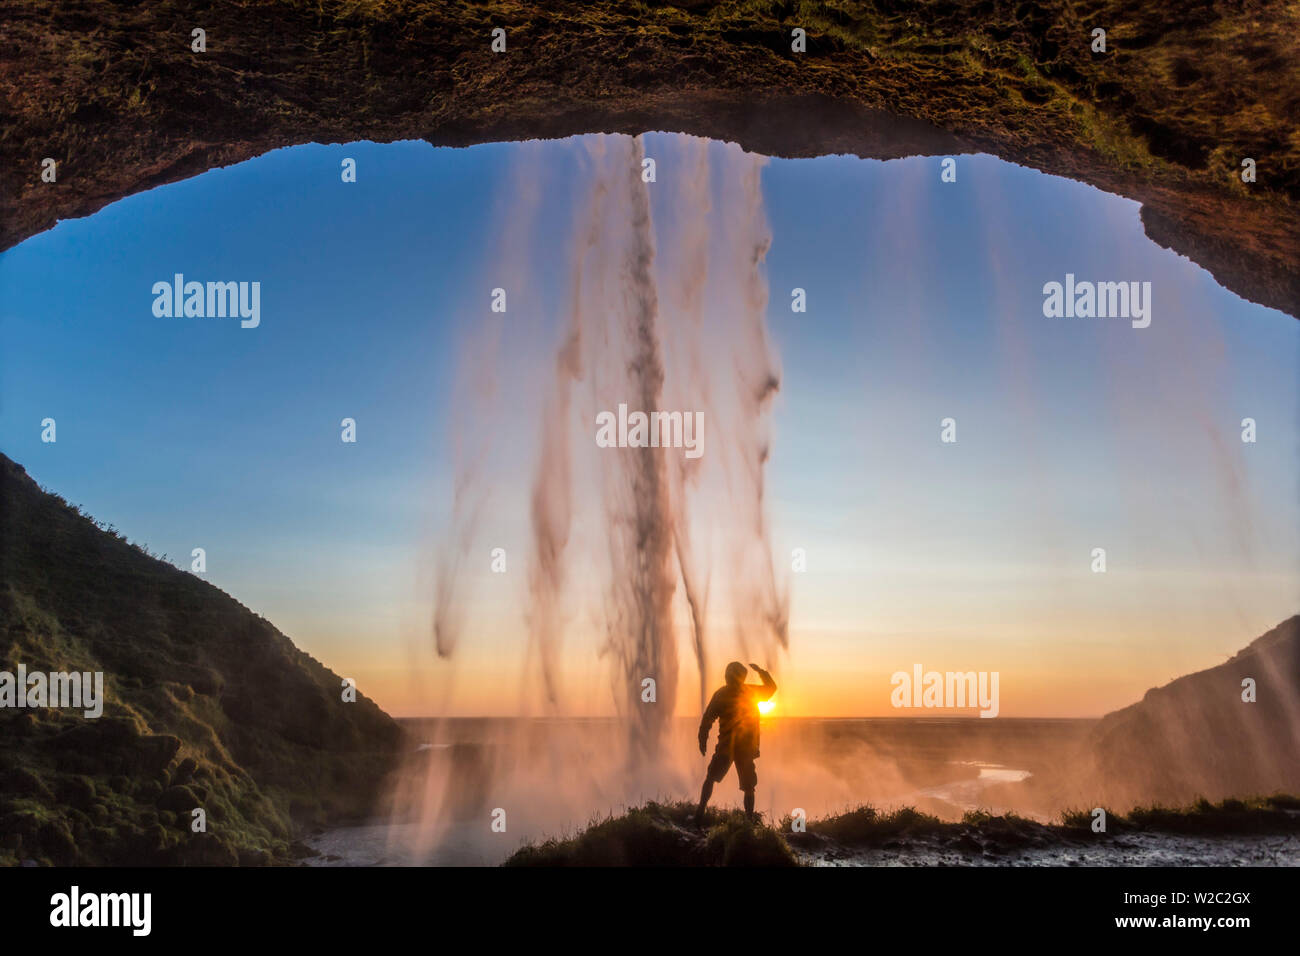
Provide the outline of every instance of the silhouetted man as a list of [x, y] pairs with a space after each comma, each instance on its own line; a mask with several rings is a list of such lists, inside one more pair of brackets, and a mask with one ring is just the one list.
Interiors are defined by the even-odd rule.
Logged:
[[716, 749], [708, 767], [696, 816], [696, 825], [702, 825], [707, 804], [712, 794], [714, 783], [722, 781], [731, 765], [735, 764], [746, 812], [750, 818], [754, 817], [755, 788], [757, 784], [755, 761], [759, 754], [759, 731], [760, 715], [758, 704], [771, 698], [778, 688], [770, 674], [755, 663], [750, 665], [763, 681], [761, 686], [744, 684], [747, 668], [739, 662], [731, 662], [725, 670], [725, 685], [715, 692], [703, 715], [699, 730], [699, 746], [701, 754], [705, 754], [711, 726], [716, 719], [720, 725]]

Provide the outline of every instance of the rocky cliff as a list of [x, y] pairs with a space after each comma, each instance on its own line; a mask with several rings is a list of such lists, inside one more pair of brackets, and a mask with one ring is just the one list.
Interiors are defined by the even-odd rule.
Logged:
[[[19, 465], [0, 454], [0, 672], [103, 672], [103, 716], [87, 717], [81, 708], [0, 706], [0, 862], [105, 863], [115, 864], [262, 863], [284, 860], [296, 835], [307, 825], [366, 816], [375, 804], [406, 740], [398, 725], [367, 698], [343, 702], [340, 677], [300, 650], [273, 626], [212, 585], [147, 553], [37, 486]], [[194, 833], [194, 809], [206, 813], [206, 832]]]
[[[1093, 792], [1099, 787], [1106, 800], [1115, 804], [1154, 803], [1176, 806], [1201, 798], [1215, 800], [1273, 794], [1277, 792], [1300, 793], [1300, 616], [1293, 617], [1261, 636], [1225, 663], [1180, 678], [1148, 692], [1140, 702], [1105, 716], [1093, 730], [1086, 749], [1090, 763], [1084, 776]], [[1255, 702], [1243, 701], [1243, 680], [1254, 681]]]
[[[842, 152], [874, 157], [981, 151], [1139, 200], [1148, 236], [1203, 265], [1223, 285], [1248, 299], [1300, 316], [1300, 6], [1284, 2], [1181, 0], [1135, 5], [1117, 0], [822, 2], [522, 2], [450, 0], [190, 0], [9, 0], [0, 29], [0, 248], [135, 192], [296, 143], [421, 138], [442, 146], [609, 131], [674, 130], [736, 141], [753, 150], [786, 157]], [[44, 158], [57, 161], [55, 183], [40, 179]], [[505, 52], [490, 50], [494, 28], [505, 30]], [[794, 29], [806, 31], [806, 52], [792, 51]], [[1256, 182], [1241, 181], [1244, 159], [1256, 163]], [[1106, 30], [1106, 52], [1093, 51], [1095, 28]], [[193, 51], [195, 30], [203, 30], [205, 51]]]

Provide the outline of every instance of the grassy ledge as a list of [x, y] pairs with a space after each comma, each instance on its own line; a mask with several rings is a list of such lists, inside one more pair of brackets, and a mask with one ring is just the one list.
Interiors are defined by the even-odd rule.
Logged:
[[[1011, 813], [996, 815], [986, 811], [968, 812], [961, 822], [946, 822], [908, 806], [886, 811], [865, 805], [807, 823], [806, 832], [792, 833], [790, 816], [775, 825], [747, 821], [742, 811], [709, 809], [702, 827], [694, 826], [694, 805], [686, 802], [650, 802], [619, 815], [596, 819], [576, 835], [525, 845], [506, 861], [507, 866], [797, 866], [801, 855], [834, 848], [891, 850], [920, 842], [951, 850], [979, 854], [1079, 844], [1091, 838], [1092, 810], [1067, 810], [1056, 823], [1043, 824]], [[1208, 836], [1242, 836], [1300, 832], [1300, 798], [1281, 794], [1247, 800], [1202, 801], [1184, 808], [1143, 807], [1124, 814], [1107, 812], [1107, 832], [1114, 834], [1139, 832]]]

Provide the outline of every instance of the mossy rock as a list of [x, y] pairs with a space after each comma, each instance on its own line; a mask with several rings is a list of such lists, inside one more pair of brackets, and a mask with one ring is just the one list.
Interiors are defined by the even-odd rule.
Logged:
[[96, 789], [94, 783], [87, 775], [76, 775], [60, 778], [56, 784], [56, 788], [59, 799], [71, 807], [81, 810], [87, 810], [94, 806], [96, 799]]
[[38, 725], [38, 719], [35, 714], [24, 712], [13, 718], [6, 729], [8, 733], [15, 737], [29, 737], [35, 733]]
[[273, 861], [272, 856], [267, 851], [260, 849], [254, 848], [252, 849], [241, 849], [238, 853], [238, 862], [241, 867], [248, 867], [269, 866]]
[[161, 796], [164, 791], [163, 786], [155, 781], [148, 781], [139, 786], [135, 794], [139, 800], [146, 803], [155, 803]]
[[[262, 850], [278, 860], [292, 835], [289, 803], [311, 820], [321, 818], [325, 793], [340, 818], [368, 814], [408, 742], [401, 728], [368, 700], [349, 707], [332, 706], [340, 679], [294, 646], [284, 635], [215, 588], [103, 531], [60, 498], [42, 491], [20, 467], [0, 453], [0, 500], [6, 504], [0, 526], [0, 564], [10, 571], [0, 589], [0, 612], [11, 647], [7, 653], [55, 669], [67, 662], [111, 674], [104, 716], [90, 721], [73, 712], [0, 710], [0, 855], [7, 859], [99, 865], [157, 865], [189, 838], [190, 811], [200, 806], [221, 823], [220, 842], [193, 851], [200, 862], [234, 864], [239, 850]], [[71, 838], [76, 857], [65, 861]]]
[[47, 821], [41, 825], [37, 837], [37, 845], [55, 863], [71, 863], [77, 856], [77, 847], [71, 830], [65, 821], [58, 819]]
[[170, 783], [174, 786], [186, 785], [194, 776], [198, 767], [197, 761], [191, 757], [185, 757], [171, 773], [170, 778]]
[[794, 866], [798, 864], [793, 852], [780, 834], [763, 825], [738, 819], [729, 819], [721, 825], [710, 831], [706, 845], [709, 859], [724, 866]]
[[198, 833], [188, 835], [170, 851], [175, 864], [189, 866], [235, 866], [240, 864], [239, 856], [233, 848], [214, 833]]
[[27, 795], [42, 799], [50, 799], [52, 795], [49, 789], [38, 775], [27, 768], [20, 767], [0, 773], [0, 792], [16, 795]]
[[145, 864], [155, 864], [165, 862], [160, 856], [166, 845], [166, 832], [160, 824], [154, 823], [139, 827], [132, 832], [128, 840], [129, 851], [134, 859]]
[[158, 809], [166, 811], [178, 811], [187, 813], [200, 804], [200, 800], [194, 792], [187, 786], [172, 786], [163, 792], [157, 801]]
[[798, 866], [798, 861], [780, 833], [737, 811], [725, 812], [710, 810], [707, 819], [714, 824], [704, 835], [693, 825], [695, 805], [684, 802], [665, 804], [652, 802], [643, 807], [633, 808], [621, 816], [595, 822], [570, 840], [548, 840], [539, 845], [526, 845], [505, 861], [511, 866]]
[[0, 819], [0, 832], [17, 836], [17, 846], [35, 852], [39, 847], [39, 835], [43, 826], [52, 819], [48, 811], [42, 810], [24, 809], [11, 813]]

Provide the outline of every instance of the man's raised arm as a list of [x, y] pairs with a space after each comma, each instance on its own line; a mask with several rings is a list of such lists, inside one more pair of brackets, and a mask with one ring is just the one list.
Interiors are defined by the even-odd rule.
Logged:
[[770, 673], [758, 665], [751, 662], [750, 666], [761, 678], [763, 685], [762, 690], [756, 690], [756, 694], [759, 700], [767, 700], [771, 698], [777, 690], [777, 686]]

